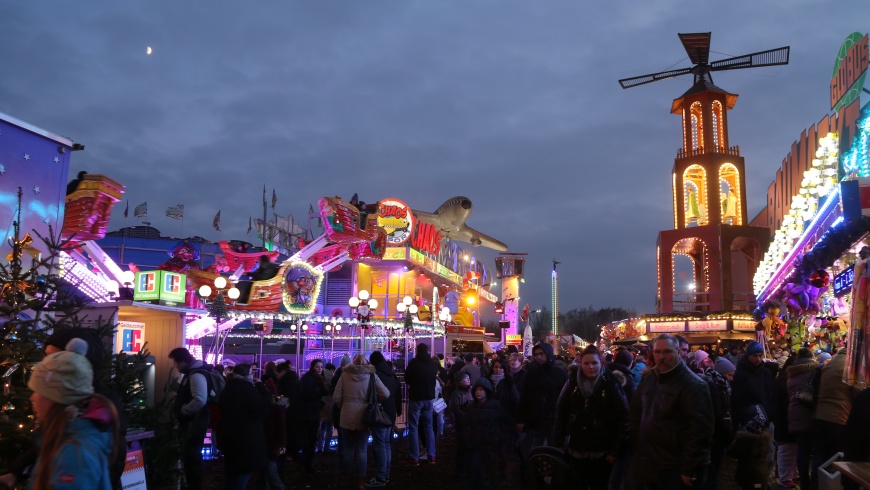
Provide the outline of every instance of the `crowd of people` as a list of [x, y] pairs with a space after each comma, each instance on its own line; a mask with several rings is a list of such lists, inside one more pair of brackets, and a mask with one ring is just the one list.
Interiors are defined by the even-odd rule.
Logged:
[[[248, 363], [225, 369], [206, 365], [181, 347], [168, 355], [183, 376], [176, 395], [174, 415], [179, 424], [185, 488], [199, 490], [203, 483], [202, 446], [209, 426], [223, 460], [226, 489], [245, 489], [254, 478], [258, 488], [284, 489], [287, 462], [297, 465], [303, 475], [314, 475], [316, 453], [331, 453], [337, 427], [337, 454], [333, 482], [337, 488], [376, 488], [390, 485], [395, 425], [405, 406], [401, 377], [407, 390], [406, 448], [397, 464], [409, 467], [438, 464], [439, 437], [452, 428], [456, 435], [455, 488], [537, 487], [536, 454], [556, 455], [564, 466], [563, 477], [573, 489], [716, 489], [726, 453], [738, 460], [733, 478], [741, 488], [818, 488], [818, 468], [840, 451], [847, 460], [870, 461], [870, 389], [859, 392], [841, 381], [846, 357], [844, 348], [829, 356], [816, 356], [806, 347], [793, 353], [774, 351], [774, 359], [765, 359], [763, 346], [754, 341], [734, 350], [692, 349], [685, 338], [664, 333], [643, 349], [602, 351], [590, 345], [569, 359], [555, 356], [549, 343], [536, 344], [529, 359], [514, 351], [449, 359], [433, 356], [422, 343], [402, 374], [381, 352], [342, 357], [339, 368], [316, 358], [301, 376], [286, 362], [257, 369]], [[35, 366], [29, 384], [39, 431], [38, 450], [24, 455], [11, 474], [0, 475], [0, 485], [13, 486], [27, 480], [30, 488], [120, 488], [124, 419], [117, 397], [107, 396], [94, 375], [96, 339], [84, 339], [86, 332], [70, 332], [49, 340], [44, 361]], [[373, 462], [368, 462], [370, 437]]]
[[[806, 347], [790, 355], [776, 348], [773, 359], [764, 359], [764, 348], [756, 341], [730, 349], [691, 348], [688, 339], [664, 333], [642, 349], [602, 351], [591, 345], [569, 358], [555, 356], [549, 343], [536, 344], [529, 359], [514, 351], [485, 356], [475, 353], [447, 360], [430, 354], [426, 344], [420, 344], [401, 376], [407, 389], [406, 448], [396, 464], [409, 467], [438, 463], [438, 442], [446, 427], [456, 433], [455, 487], [472, 489], [504, 487], [510, 482], [528, 488], [538, 485], [534, 453], [556, 450], [572, 487], [587, 489], [716, 489], [724, 457], [729, 454], [738, 461], [732, 478], [742, 488], [817, 488], [817, 469], [838, 452], [846, 452], [846, 459], [869, 460], [868, 425], [852, 408], [867, 406], [867, 392], [859, 393], [841, 381], [846, 352], [816, 356]], [[177, 399], [177, 413], [190, 437], [191, 448], [184, 459], [188, 488], [199, 489], [201, 462], [186, 459], [198, 453], [209, 415], [225, 463], [227, 489], [243, 489], [257, 471], [264, 488], [282, 488], [282, 475], [288, 458], [311, 476], [316, 452], [330, 452], [333, 432], [337, 428], [336, 486], [346, 488], [378, 488], [390, 484], [395, 421], [405, 407], [397, 368], [379, 352], [343, 357], [338, 368], [315, 359], [301, 377], [287, 363], [265, 366], [261, 379], [255, 379], [249, 365], [234, 365], [213, 411], [207, 411], [211, 382], [203, 365], [178, 348], [170, 356], [189, 381], [182, 382]], [[374, 422], [370, 411], [378, 404], [389, 422]], [[374, 461], [369, 465], [369, 437]]]

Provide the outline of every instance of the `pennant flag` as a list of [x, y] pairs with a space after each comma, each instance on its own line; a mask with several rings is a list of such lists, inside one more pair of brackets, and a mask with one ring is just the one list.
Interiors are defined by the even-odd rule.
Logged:
[[183, 219], [184, 211], [184, 204], [176, 204], [175, 206], [171, 206], [166, 209], [165, 214], [168, 217], [179, 220]]
[[213, 220], [213, 228], [217, 231], [221, 231], [220, 227], [221, 211], [219, 210], [215, 216]]
[[273, 189], [272, 199], [271, 202], [271, 206], [272, 210], [274, 210], [277, 202], [277, 199], [275, 190]]
[[129, 200], [127, 200], [125, 209], [124, 213], [124, 217], [127, 218], [129, 213]]
[[147, 217], [147, 202], [143, 202], [135, 207], [134, 210], [134, 217], [139, 218], [143, 217]]
[[249, 222], [247, 230], [247, 234], [251, 234], [250, 233], [252, 229], [252, 219], [249, 215]]
[[314, 210], [313, 205], [310, 204], [309, 207], [309, 212], [308, 210], [309, 215], [314, 213]]

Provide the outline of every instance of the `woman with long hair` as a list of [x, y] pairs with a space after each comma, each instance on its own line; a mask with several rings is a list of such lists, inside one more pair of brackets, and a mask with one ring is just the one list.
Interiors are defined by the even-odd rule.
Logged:
[[602, 367], [600, 352], [592, 345], [582, 350], [579, 368], [571, 366], [570, 370], [576, 376], [570, 376], [558, 399], [554, 442], [565, 449], [566, 456], [579, 479], [577, 489], [607, 489], [613, 463], [624, 456], [624, 451], [628, 436], [628, 405], [619, 383], [611, 372]]
[[375, 368], [370, 365], [363, 354], [356, 354], [353, 359], [353, 363], [345, 367], [334, 392], [334, 401], [341, 411], [339, 427], [342, 434], [342, 444], [340, 450], [341, 469], [345, 476], [351, 476], [354, 480], [354, 489], [365, 489], [364, 477], [367, 469], [367, 451], [369, 432], [369, 427], [362, 421], [368, 401], [368, 391], [372, 378], [377, 392], [377, 399], [382, 401], [388, 398], [390, 393], [381, 380], [377, 377]]
[[67, 343], [66, 350], [49, 355], [34, 367], [28, 386], [33, 392], [31, 399], [41, 437], [40, 445], [31, 488], [35, 490], [50, 490], [61, 484], [67, 489], [110, 490], [111, 486], [109, 467], [120, 449], [118, 433], [119, 429], [117, 409], [108, 398], [94, 393], [92, 382], [93, 372], [90, 364], [85, 355], [88, 349], [87, 342], [77, 338]]

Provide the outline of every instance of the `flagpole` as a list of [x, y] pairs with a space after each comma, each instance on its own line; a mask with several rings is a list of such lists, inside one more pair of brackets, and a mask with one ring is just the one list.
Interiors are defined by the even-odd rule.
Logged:
[[262, 232], [262, 245], [265, 250], [266, 247], [266, 221], [267, 223], [266, 215], [267, 211], [266, 194], [266, 186], [264, 183], [263, 192], [263, 223], [261, 228]]
[[122, 244], [120, 254], [120, 260], [121, 264], [124, 264], [124, 257], [126, 241], [127, 236], [129, 232], [128, 226], [128, 222], [129, 200], [127, 200], [127, 204], [125, 210], [125, 221], [124, 232], [122, 238]]

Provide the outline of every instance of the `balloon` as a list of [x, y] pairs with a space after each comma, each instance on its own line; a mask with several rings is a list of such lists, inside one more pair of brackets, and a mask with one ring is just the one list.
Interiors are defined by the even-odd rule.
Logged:
[[809, 283], [813, 286], [817, 288], [826, 288], [829, 283], [829, 277], [828, 272], [822, 269], [818, 269], [812, 273], [809, 279]]

